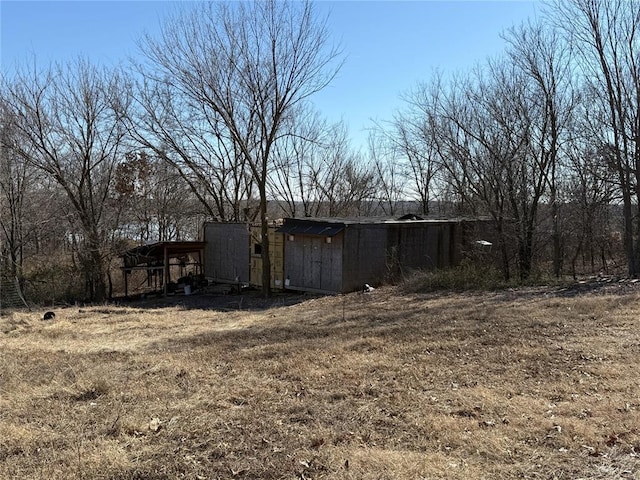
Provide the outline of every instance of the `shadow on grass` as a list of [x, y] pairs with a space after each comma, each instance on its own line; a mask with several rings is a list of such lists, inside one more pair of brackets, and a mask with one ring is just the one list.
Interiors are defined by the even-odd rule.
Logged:
[[[301, 294], [278, 294], [268, 300], [256, 294], [215, 296], [207, 295], [195, 295], [167, 300], [166, 306], [178, 306], [187, 310], [205, 310], [221, 312], [264, 312], [264, 319], [243, 328], [223, 330], [217, 328], [190, 336], [159, 341], [154, 347], [175, 351], [212, 346], [232, 352], [258, 347], [268, 348], [285, 344], [315, 351], [328, 341], [347, 344], [365, 339], [379, 339], [410, 343], [417, 339], [435, 343], [452, 343], [479, 347], [517, 345], [524, 340], [546, 348], [550, 341], [563, 342], [567, 335], [577, 334], [578, 324], [582, 329], [593, 323], [593, 328], [597, 327], [598, 318], [576, 319], [579, 323], [567, 320], [564, 313], [558, 318], [533, 319], [528, 316], [538, 307], [537, 300], [564, 299], [571, 302], [574, 297], [608, 294], [619, 299], [608, 309], [621, 307], [629, 302], [636, 302], [638, 297], [629, 293], [639, 292], [640, 282], [608, 282], [609, 288], [601, 284], [585, 286], [579, 283], [575, 288], [559, 287], [529, 287], [490, 292], [432, 292], [421, 294], [404, 294], [401, 289], [380, 290], [371, 295], [358, 293], [325, 297]], [[505, 304], [512, 304], [516, 308], [503, 311]], [[161, 305], [154, 301], [149, 307], [157, 308]], [[546, 309], [540, 315], [548, 315]]]
[[[489, 344], [504, 345], [520, 342], [520, 335], [512, 332], [525, 333], [530, 341], [548, 342], [549, 335], [567, 335], [567, 328], [556, 322], [542, 325], [528, 322], [522, 325], [520, 317], [493, 321], [477, 309], [477, 300], [482, 297], [462, 297], [452, 303], [437, 304], [427, 299], [417, 300], [411, 297], [403, 297], [399, 306], [396, 299], [389, 301], [359, 294], [351, 294], [341, 297], [332, 297], [298, 310], [271, 307], [263, 322], [237, 329], [207, 331], [192, 336], [165, 340], [157, 346], [164, 349], [178, 351], [215, 345], [222, 351], [236, 352], [257, 347], [266, 348], [287, 344], [287, 348], [319, 349], [328, 342], [347, 344], [379, 340], [410, 344], [415, 341], [439, 343], [455, 341], [466, 345]], [[498, 298], [496, 303], [502, 303], [504, 299]]]
[[197, 291], [190, 295], [176, 294], [165, 296], [160, 295], [150, 296], [143, 298], [139, 297], [121, 298], [113, 300], [118, 305], [147, 309], [168, 308], [179, 307], [186, 310], [205, 310], [226, 312], [227, 311], [261, 311], [279, 307], [295, 305], [316, 297], [317, 295], [298, 293], [276, 293], [267, 299], [258, 291], [249, 291], [238, 294], [234, 293], [225, 295], [199, 292]]

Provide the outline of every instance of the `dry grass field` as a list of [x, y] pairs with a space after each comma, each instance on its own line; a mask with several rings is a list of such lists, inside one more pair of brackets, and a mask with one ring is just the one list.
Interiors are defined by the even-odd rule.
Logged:
[[414, 294], [383, 287], [369, 294], [307, 299], [292, 305], [278, 299], [267, 309], [213, 308], [217, 299], [193, 296], [186, 304], [110, 306], [58, 309], [55, 321], [41, 321], [42, 312], [15, 312], [0, 318], [0, 479], [43, 479], [640, 479], [640, 290], [575, 293], [540, 289], [477, 294]]

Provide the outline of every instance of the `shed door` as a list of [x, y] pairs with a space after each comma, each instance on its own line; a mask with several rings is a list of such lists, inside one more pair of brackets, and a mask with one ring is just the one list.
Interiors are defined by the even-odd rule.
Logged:
[[321, 250], [322, 254], [320, 282], [321, 282], [321, 289], [329, 291], [342, 292], [342, 243], [340, 238], [333, 237], [332, 243], [326, 243], [326, 238], [322, 238]]
[[337, 238], [333, 238], [331, 243], [327, 243], [327, 237], [318, 237], [304, 236], [302, 248], [302, 262], [299, 264], [301, 268], [302, 284], [297, 285], [305, 288], [336, 292], [340, 292], [342, 288], [342, 248], [341, 239]]
[[319, 237], [304, 237], [303, 254], [303, 285], [308, 288], [321, 289], [322, 253], [322, 242], [323, 238]]

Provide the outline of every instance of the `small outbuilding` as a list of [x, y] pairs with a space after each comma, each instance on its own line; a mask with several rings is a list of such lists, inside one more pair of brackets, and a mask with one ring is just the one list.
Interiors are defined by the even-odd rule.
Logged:
[[364, 284], [378, 285], [410, 270], [443, 268], [457, 265], [462, 257], [463, 245], [483, 234], [477, 230], [486, 230], [489, 221], [461, 219], [424, 219], [415, 215], [407, 215], [400, 218], [360, 218], [348, 219], [326, 218], [286, 218], [278, 231], [285, 236], [284, 255], [285, 284], [289, 289], [322, 293], [336, 293], [354, 291], [362, 288]]

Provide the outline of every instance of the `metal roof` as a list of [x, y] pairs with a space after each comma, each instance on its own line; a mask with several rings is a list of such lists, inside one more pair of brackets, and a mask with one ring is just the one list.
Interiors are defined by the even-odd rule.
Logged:
[[[458, 217], [430, 217], [424, 218], [414, 214], [409, 214], [399, 217], [354, 217], [342, 218], [338, 217], [292, 218], [285, 218], [283, 226], [278, 228], [277, 231], [283, 233], [294, 233], [318, 235], [330, 236], [334, 235], [350, 225], [378, 225], [401, 224], [441, 224], [467, 222], [486, 221], [490, 219], [487, 217], [478, 217], [474, 218]], [[338, 230], [333, 234], [322, 233], [323, 228], [337, 228]]]
[[275, 231], [279, 232], [277, 233], [315, 235], [319, 236], [332, 237], [336, 235], [345, 229], [345, 225], [343, 224], [335, 223], [331, 224], [323, 222], [307, 221], [302, 221], [300, 222], [294, 222], [286, 223]]
[[207, 242], [193, 241], [174, 241], [176, 242], [167, 241], [138, 246], [127, 251], [120, 256], [124, 259], [125, 267], [131, 267], [139, 265], [156, 263], [163, 264], [165, 253], [170, 258], [174, 258], [191, 253], [200, 253], [204, 248]]

